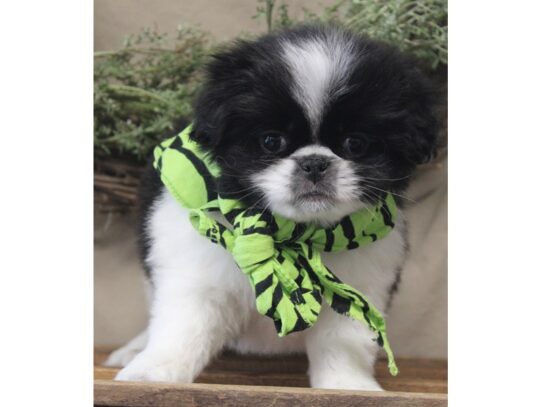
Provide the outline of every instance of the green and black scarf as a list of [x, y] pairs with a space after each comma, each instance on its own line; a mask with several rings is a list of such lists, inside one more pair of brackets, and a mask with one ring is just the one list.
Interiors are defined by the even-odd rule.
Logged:
[[[395, 376], [398, 372], [386, 333], [385, 320], [375, 307], [357, 290], [339, 280], [321, 261], [321, 252], [333, 252], [353, 249], [367, 245], [388, 235], [394, 226], [397, 208], [391, 194], [371, 208], [363, 209], [344, 218], [335, 227], [327, 228], [297, 223], [270, 212], [247, 208], [238, 200], [221, 197], [216, 188], [216, 180], [220, 173], [219, 167], [202, 152], [197, 143], [189, 138], [190, 131], [189, 127], [178, 135], [163, 142], [154, 149], [154, 165], [166, 187], [179, 203], [190, 210], [190, 220], [195, 229], [214, 243], [219, 244], [231, 253], [242, 272], [248, 276], [255, 293], [258, 312], [273, 319], [279, 336], [306, 329], [315, 323], [321, 310], [322, 298], [337, 312], [363, 322], [377, 334], [376, 341], [387, 352], [389, 372]], [[219, 222], [212, 216], [213, 212], [220, 212], [228, 222]]]

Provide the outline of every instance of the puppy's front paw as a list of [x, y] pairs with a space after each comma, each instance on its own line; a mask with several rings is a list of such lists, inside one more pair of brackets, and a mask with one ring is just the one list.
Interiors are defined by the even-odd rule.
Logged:
[[124, 367], [136, 357], [139, 353], [143, 351], [146, 346], [147, 342], [147, 331], [145, 330], [125, 345], [111, 353], [107, 359], [103, 364], [104, 366], [113, 367]]
[[127, 345], [123, 347], [118, 349], [111, 353], [107, 360], [103, 364], [104, 366], [111, 367], [123, 367], [127, 366], [129, 362], [133, 360], [143, 349], [132, 347]]
[[311, 372], [310, 379], [311, 387], [317, 388], [338, 389], [358, 390], [369, 391], [383, 391], [382, 387], [377, 382], [372, 376], [361, 374], [342, 375], [335, 372], [315, 374]]
[[177, 361], [165, 358], [155, 357], [142, 353], [132, 360], [126, 367], [119, 371], [114, 380], [125, 381], [139, 381], [162, 382], [191, 383], [193, 379], [183, 367], [181, 363]]

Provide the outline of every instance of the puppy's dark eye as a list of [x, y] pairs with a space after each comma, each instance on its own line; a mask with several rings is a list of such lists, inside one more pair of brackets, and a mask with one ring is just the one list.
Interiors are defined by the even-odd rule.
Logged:
[[368, 151], [370, 143], [363, 135], [356, 134], [352, 134], [347, 136], [344, 141], [343, 144], [344, 151], [350, 156], [359, 157], [364, 155]]
[[274, 154], [279, 153], [285, 150], [286, 146], [286, 138], [280, 133], [275, 132], [271, 132], [265, 134], [261, 136], [260, 141], [261, 147], [265, 152]]

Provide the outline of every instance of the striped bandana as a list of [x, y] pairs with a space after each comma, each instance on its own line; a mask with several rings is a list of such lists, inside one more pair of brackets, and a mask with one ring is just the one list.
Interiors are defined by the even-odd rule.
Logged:
[[[271, 212], [245, 207], [239, 200], [226, 198], [218, 193], [215, 180], [220, 174], [219, 166], [201, 151], [197, 143], [189, 138], [190, 126], [178, 135], [161, 143], [154, 149], [154, 165], [166, 187], [179, 203], [190, 210], [190, 222], [199, 233], [228, 250], [243, 273], [247, 275], [255, 292], [257, 311], [273, 319], [279, 337], [311, 327], [316, 321], [321, 310], [322, 298], [337, 312], [363, 322], [377, 334], [376, 341], [387, 352], [389, 372], [395, 376], [398, 372], [387, 336], [384, 318], [363, 294], [340, 280], [321, 261], [321, 252], [334, 252], [353, 249], [367, 245], [388, 235], [394, 226], [396, 207], [391, 194], [371, 208], [363, 209], [344, 218], [334, 227], [324, 228], [313, 225], [296, 223]], [[226, 221], [215, 220], [220, 213]]]

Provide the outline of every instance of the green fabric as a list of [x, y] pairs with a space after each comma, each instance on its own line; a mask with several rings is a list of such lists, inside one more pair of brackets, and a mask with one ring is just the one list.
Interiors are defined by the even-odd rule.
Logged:
[[[333, 228], [324, 228], [312, 225], [299, 224], [275, 214], [244, 207], [240, 201], [223, 197], [217, 193], [215, 180], [220, 174], [220, 168], [201, 151], [197, 143], [189, 138], [190, 131], [190, 126], [180, 134], [161, 143], [154, 151], [154, 165], [166, 187], [181, 205], [190, 209], [190, 220], [195, 229], [213, 242], [221, 245], [231, 253], [242, 272], [248, 276], [255, 293], [258, 312], [273, 319], [279, 336], [306, 329], [315, 323], [321, 310], [322, 297], [336, 312], [366, 323], [369, 328], [377, 333], [376, 341], [387, 352], [389, 372], [395, 376], [398, 372], [386, 333], [385, 320], [376, 308], [357, 290], [339, 280], [321, 261], [321, 251], [334, 252], [358, 248], [385, 237], [393, 229], [396, 215], [396, 206], [391, 194], [373, 207], [361, 210], [344, 218]], [[218, 222], [212, 212], [220, 212], [227, 222]]]

